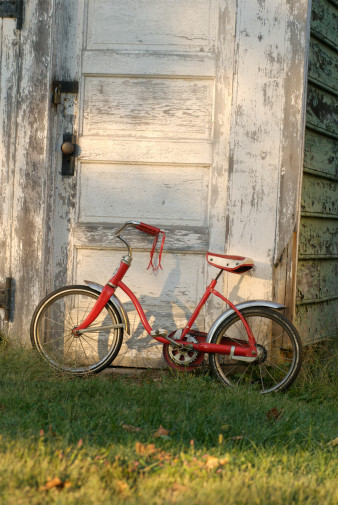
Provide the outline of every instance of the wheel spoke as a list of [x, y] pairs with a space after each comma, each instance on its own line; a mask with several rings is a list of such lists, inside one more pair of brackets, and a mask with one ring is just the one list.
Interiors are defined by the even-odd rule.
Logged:
[[241, 381], [244, 376], [244, 375], [247, 371], [250, 366], [250, 362], [246, 367], [244, 371], [237, 382], [237, 384], [240, 384]]
[[[65, 317], [64, 309], [62, 312], [61, 308], [60, 310], [56, 304], [53, 304], [53, 311], [59, 314], [62, 321], [66, 322], [68, 323], [70, 327], [74, 327], [74, 324]], [[63, 323], [58, 323], [60, 324], [64, 325], [63, 324]], [[55, 322], [57, 323], [58, 322], [54, 321]]]
[[83, 345], [82, 341], [80, 339], [80, 343], [86, 357], [86, 359], [88, 359], [87, 354]]
[[264, 367], [264, 369], [275, 383], [277, 384], [277, 382], [274, 378], [270, 373], [267, 367], [263, 364], [262, 363], [262, 367]]
[[262, 366], [258, 365], [259, 374], [262, 387], [262, 390], [264, 390], [264, 384], [262, 374], [261, 367]]
[[270, 364], [271, 366], [280, 370], [284, 373], [287, 373], [287, 370], [285, 370], [280, 367], [274, 363], [273, 363], [267, 359], [266, 358], [266, 362]]
[[[54, 323], [62, 327], [63, 329], [64, 327], [64, 323], [61, 323], [52, 319], [52, 318], [45, 316], [45, 319]], [[51, 331], [55, 331], [53, 330], [48, 330]]]
[[49, 340], [48, 339], [48, 344], [61, 340], [64, 340], [66, 342], [73, 338], [76, 338], [72, 335], [63, 335], [63, 336]]
[[[281, 359], [279, 355], [277, 354], [271, 354], [270, 352], [270, 357], [273, 358], [275, 357]], [[292, 362], [294, 360], [290, 358], [283, 358], [285, 357], [281, 358], [284, 360], [282, 361], [288, 361]]]
[[81, 337], [89, 339], [95, 342], [97, 342], [97, 338], [95, 338], [92, 336], [92, 332], [90, 335], [84, 332], [85, 333], [81, 333]]
[[88, 344], [92, 349], [96, 354], [97, 352], [97, 351], [93, 346], [91, 343], [86, 340], [85, 339], [86, 344]]
[[[92, 303], [90, 299], [89, 301], [86, 308], [84, 312], [83, 321], [89, 312], [89, 307], [91, 304]], [[79, 323], [78, 317], [79, 315], [77, 312], [77, 326]]]

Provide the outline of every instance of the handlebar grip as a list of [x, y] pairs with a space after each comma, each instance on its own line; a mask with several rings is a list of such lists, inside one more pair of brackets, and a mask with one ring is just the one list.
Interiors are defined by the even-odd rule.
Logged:
[[136, 228], [143, 232], [153, 235], [157, 235], [159, 234], [161, 230], [158, 228], [141, 222], [136, 227]]

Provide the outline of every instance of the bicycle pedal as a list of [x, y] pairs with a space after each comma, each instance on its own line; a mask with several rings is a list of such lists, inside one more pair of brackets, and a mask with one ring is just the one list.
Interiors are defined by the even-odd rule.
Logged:
[[167, 337], [168, 332], [166, 331], [168, 330], [162, 329], [161, 328], [156, 330], [151, 331], [150, 335], [153, 337]]

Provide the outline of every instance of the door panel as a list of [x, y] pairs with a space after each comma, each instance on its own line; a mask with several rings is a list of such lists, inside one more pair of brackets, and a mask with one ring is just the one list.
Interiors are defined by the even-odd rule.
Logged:
[[121, 48], [127, 45], [136, 48], [145, 47], [155, 49], [187, 50], [187, 48], [196, 51], [209, 50], [213, 47], [215, 38], [215, 23], [213, 18], [214, 12], [212, 0], [172, 0], [168, 3], [161, 0], [127, 0], [121, 1], [101, 0], [90, 0], [88, 7], [87, 49]]
[[210, 139], [211, 131], [211, 115], [212, 109], [213, 81], [204, 79], [197, 80], [172, 78], [164, 78], [116, 77], [86, 77], [85, 81], [83, 131], [83, 135], [91, 135], [120, 136], [132, 131], [134, 136]]
[[203, 167], [165, 166], [159, 170], [157, 166], [132, 165], [90, 164], [83, 163], [81, 167], [81, 176], [79, 188], [80, 197], [78, 222], [123, 222], [142, 215], [142, 219], [151, 222], [155, 225], [165, 227], [166, 223], [170, 225], [183, 225], [186, 221], [190, 226], [207, 225], [209, 170]]

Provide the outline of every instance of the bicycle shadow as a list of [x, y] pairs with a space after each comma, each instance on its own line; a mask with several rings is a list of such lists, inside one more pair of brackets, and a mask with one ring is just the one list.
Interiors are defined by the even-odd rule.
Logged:
[[[139, 297], [146, 316], [153, 329], [162, 328], [167, 330], [169, 334], [173, 331], [184, 327], [195, 308], [196, 304], [193, 308], [183, 301], [181, 297], [177, 296], [174, 291], [179, 284], [181, 277], [181, 263], [177, 255], [175, 258], [175, 266], [168, 275], [159, 296], [143, 295]], [[149, 367], [150, 363], [149, 359], [161, 359], [162, 345], [145, 332], [144, 328], [133, 304], [130, 300], [123, 304], [125, 309], [129, 314], [133, 314], [131, 323], [132, 328], [131, 335], [124, 339], [123, 347], [114, 363], [123, 366], [123, 362], [130, 362], [135, 359], [141, 366]], [[209, 307], [207, 302], [205, 309], [207, 314], [210, 308], [215, 306], [217, 309], [217, 315], [214, 320], [223, 312], [229, 308], [226, 304], [216, 297], [212, 297], [209, 301]], [[239, 293], [241, 285], [244, 276], [238, 276], [238, 281], [235, 287], [231, 291], [229, 299], [236, 299]], [[158, 304], [159, 300], [167, 298], [170, 301], [162, 301], [161, 306], [166, 306], [164, 311], [159, 310], [152, 312], [151, 308]], [[204, 326], [199, 325], [200, 321], [197, 321], [196, 327], [201, 331], [205, 330]], [[209, 322], [211, 328], [211, 326], [214, 321]], [[158, 276], [158, 271], [153, 273]]]
[[[140, 296], [140, 301], [146, 316], [152, 328], [156, 329], [161, 327], [167, 330], [168, 334], [180, 327], [184, 327], [192, 312], [190, 307], [178, 296], [174, 292], [176, 286], [178, 286], [181, 276], [181, 266], [179, 258], [175, 257], [175, 265], [168, 275], [159, 296], [144, 295]], [[119, 352], [120, 362], [128, 354], [137, 354], [140, 360], [142, 354], [154, 354], [156, 348], [159, 348], [158, 354], [160, 355], [162, 344], [160, 344], [149, 335], [145, 333], [145, 330], [137, 313], [133, 303], [130, 301], [123, 303], [125, 309], [128, 314], [132, 314], [131, 323], [132, 328], [130, 336], [124, 340], [124, 350]], [[160, 300], [160, 308], [153, 312], [152, 307], [159, 304]], [[177, 326], [177, 320], [183, 322]], [[159, 272], [154, 272], [155, 277]], [[180, 314], [178, 318], [178, 311]]]

